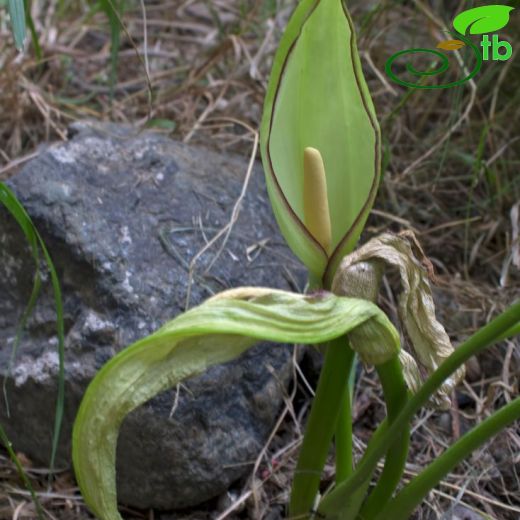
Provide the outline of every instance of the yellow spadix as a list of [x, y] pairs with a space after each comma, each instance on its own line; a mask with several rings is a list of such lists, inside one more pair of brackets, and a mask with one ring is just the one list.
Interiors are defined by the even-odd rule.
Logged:
[[306, 227], [313, 237], [322, 247], [327, 254], [330, 254], [331, 242], [331, 230], [330, 215], [328, 203], [326, 176], [322, 157], [319, 151], [315, 148], [307, 147], [304, 151], [304, 218]]

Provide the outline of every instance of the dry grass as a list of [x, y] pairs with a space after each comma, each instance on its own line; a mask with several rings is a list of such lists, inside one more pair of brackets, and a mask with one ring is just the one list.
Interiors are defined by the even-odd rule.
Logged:
[[[31, 53], [19, 57], [13, 48], [7, 28], [0, 24], [0, 179], [8, 177], [35, 154], [41, 142], [65, 139], [70, 121], [91, 118], [160, 127], [175, 138], [249, 156], [257, 127], [273, 52], [295, 0], [203, 0], [130, 2], [123, 18], [127, 30], [122, 35], [117, 81], [112, 97], [108, 79], [110, 75], [110, 43], [107, 24], [101, 13], [90, 13], [82, 2], [34, 2], [33, 14], [44, 53], [43, 63], [36, 63]], [[408, 91], [386, 81], [383, 64], [390, 54], [418, 43], [434, 48], [459, 5], [451, 0], [424, 2], [415, 0], [406, 4], [350, 1], [352, 15], [361, 28], [360, 43], [365, 70], [383, 127], [385, 173], [379, 198], [367, 228], [367, 236], [386, 229], [414, 229], [437, 270], [439, 314], [457, 343], [518, 297], [520, 282], [519, 214], [520, 210], [520, 65], [518, 36], [508, 33], [517, 53], [508, 63], [486, 63], [477, 80], [457, 89]], [[249, 479], [200, 510], [178, 514], [126, 511], [128, 518], [196, 519], [211, 518], [280, 519], [287, 496], [311, 391], [300, 369], [294, 399], [288, 399], [280, 420]], [[520, 359], [518, 339], [495, 346], [469, 365], [467, 382], [457, 391], [452, 411], [442, 414], [425, 411], [416, 419], [406, 478], [410, 478], [458, 436], [518, 393]], [[425, 502], [416, 518], [472, 518], [471, 509], [495, 519], [512, 520], [520, 517], [520, 434], [512, 427], [454, 471]], [[46, 489], [44, 472], [35, 470], [26, 460], [28, 471], [50, 518], [89, 518], [69, 472], [61, 474], [51, 490]], [[372, 373], [362, 372], [355, 407], [356, 455], [360, 455], [371, 431], [384, 414], [380, 391]], [[8, 459], [0, 458], [0, 518], [34, 518], [34, 511]], [[383, 303], [392, 315], [395, 299], [390, 279], [383, 296]], [[333, 466], [326, 467], [325, 484], [333, 480]]]

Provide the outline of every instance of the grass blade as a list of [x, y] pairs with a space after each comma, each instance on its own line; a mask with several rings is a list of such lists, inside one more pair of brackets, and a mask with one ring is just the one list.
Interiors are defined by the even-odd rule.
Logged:
[[23, 50], [26, 31], [26, 24], [25, 13], [24, 0], [8, 0], [7, 6], [11, 21], [12, 30], [16, 48], [21, 51]]
[[31, 13], [30, 6], [30, 0], [24, 0], [24, 3], [26, 15], [26, 22], [29, 28], [30, 33], [32, 42], [34, 47], [35, 55], [39, 62], [42, 58], [42, 50], [40, 45], [39, 40]]
[[29, 492], [32, 500], [35, 506], [37, 516], [39, 520], [44, 520], [43, 510], [30, 481], [27, 476], [20, 461], [12, 447], [12, 445], [7, 436], [3, 428], [0, 425], [0, 440], [4, 445], [8, 453], [10, 458], [14, 464], [21, 479], [24, 485]]
[[114, 89], [117, 78], [117, 74], [118, 56], [120, 45], [121, 19], [121, 14], [124, 7], [124, 0], [116, 1], [118, 0], [100, 0], [99, 3], [100, 7], [107, 17], [109, 23], [111, 35], [111, 61], [110, 84], [110, 96], [113, 100], [114, 93]]
[[32, 291], [27, 306], [23, 313], [18, 325], [13, 346], [12, 349], [7, 372], [7, 375], [4, 379], [3, 384], [3, 391], [7, 417], [10, 417], [10, 410], [8, 398], [7, 387], [8, 378], [11, 374], [17, 351], [27, 322], [33, 311], [41, 289], [41, 278], [39, 270], [38, 268], [35, 273]]
[[[50, 477], [53, 473], [61, 429], [63, 415], [65, 392], [64, 357], [64, 332], [63, 305], [60, 285], [56, 270], [43, 240], [39, 234], [29, 216], [14, 194], [5, 184], [0, 182], [0, 201], [15, 219], [23, 232], [28, 243], [36, 266], [36, 280], [39, 278], [40, 268], [40, 251], [41, 251], [50, 274], [54, 295], [56, 314], [56, 322], [58, 341], [58, 355], [59, 359], [58, 376], [58, 390], [50, 464]], [[29, 303], [22, 319], [22, 323], [28, 318], [27, 311], [31, 310], [39, 290], [35, 282]]]

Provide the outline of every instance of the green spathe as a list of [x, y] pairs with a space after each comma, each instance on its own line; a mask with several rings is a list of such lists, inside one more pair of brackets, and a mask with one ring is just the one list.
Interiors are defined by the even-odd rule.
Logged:
[[[351, 20], [341, 0], [302, 0], [290, 20], [275, 57], [265, 101], [261, 132], [261, 148], [268, 189], [273, 209], [282, 233], [292, 249], [316, 278], [330, 281], [341, 258], [352, 250], [358, 238], [374, 199], [380, 177], [380, 135], [374, 108], [361, 69]], [[303, 168], [304, 151], [306, 147], [316, 148], [321, 154], [325, 168], [332, 237], [330, 256], [305, 227]]]
[[80, 406], [73, 430], [73, 461], [77, 480], [86, 503], [100, 520], [120, 520], [116, 498], [115, 455], [119, 427], [127, 414], [160, 392], [172, 387], [182, 380], [205, 371], [208, 367], [234, 359], [260, 339], [284, 343], [323, 343], [342, 335], [369, 321], [387, 341], [390, 336], [396, 344], [389, 346], [396, 353], [399, 349], [399, 335], [384, 313], [375, 305], [367, 301], [336, 296], [329, 293], [306, 296], [275, 290], [254, 288], [228, 291], [177, 317], [150, 336], [135, 343], [115, 356], [103, 367], [90, 384]]

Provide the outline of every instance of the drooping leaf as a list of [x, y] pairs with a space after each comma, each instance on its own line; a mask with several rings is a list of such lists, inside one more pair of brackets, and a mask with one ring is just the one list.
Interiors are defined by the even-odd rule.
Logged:
[[[274, 213], [286, 241], [314, 276], [320, 279], [325, 275], [330, 280], [340, 259], [354, 247], [374, 199], [380, 177], [380, 135], [374, 108], [361, 69], [352, 22], [341, 0], [302, 0], [290, 20], [276, 53], [265, 101], [261, 130], [261, 148], [268, 189]], [[325, 169], [332, 238], [330, 255], [305, 227], [303, 170], [304, 151], [308, 146], [321, 152]]]
[[[418, 392], [423, 382], [423, 373], [431, 374], [454, 350], [448, 335], [443, 326], [435, 317], [435, 306], [426, 268], [433, 269], [413, 234], [409, 231], [399, 235], [384, 233], [372, 239], [342, 260], [333, 282], [333, 290], [334, 294], [361, 297], [375, 301], [384, 271], [384, 267], [391, 267], [399, 271], [402, 291], [398, 298], [398, 308], [400, 320], [406, 329], [413, 351], [413, 356], [401, 349], [399, 355], [407, 384], [413, 392]], [[372, 363], [382, 362], [388, 353], [388, 345], [382, 344], [377, 350], [377, 341], [370, 339], [371, 327], [367, 323], [352, 333], [351, 343], [362, 358]], [[431, 404], [438, 408], [450, 408], [452, 391], [465, 375], [464, 365], [448, 379], [431, 399]], [[366, 354], [362, 351], [375, 342], [375, 346]]]
[[509, 22], [510, 12], [515, 8], [504, 5], [487, 5], [465, 10], [455, 17], [453, 24], [455, 30], [464, 35], [469, 34], [483, 34], [497, 31], [506, 26]]
[[397, 332], [384, 313], [372, 303], [363, 300], [340, 297], [327, 293], [308, 296], [261, 288], [242, 288], [224, 293], [179, 316], [152, 335], [135, 343], [115, 356], [100, 370], [87, 389], [76, 418], [73, 434], [73, 459], [76, 476], [85, 501], [100, 520], [121, 520], [117, 509], [115, 464], [118, 430], [125, 416], [158, 393], [173, 386], [184, 379], [202, 373], [210, 366], [233, 360], [259, 340], [287, 343], [322, 343], [344, 334], [369, 321], [379, 328], [386, 342], [388, 334], [398, 342]]

